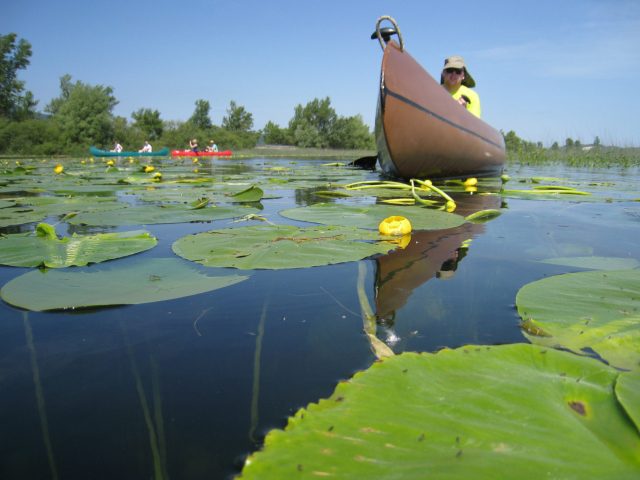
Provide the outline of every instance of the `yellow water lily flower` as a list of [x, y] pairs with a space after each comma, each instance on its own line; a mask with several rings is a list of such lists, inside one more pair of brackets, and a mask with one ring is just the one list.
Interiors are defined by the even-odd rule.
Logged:
[[106, 162], [107, 166], [114, 166], [115, 164], [114, 160], [111, 159]]
[[383, 235], [391, 235], [396, 236], [408, 234], [412, 231], [412, 227], [410, 222], [407, 218], [400, 216], [391, 216], [384, 219], [379, 225], [379, 232]]
[[153, 172], [155, 169], [155, 167], [150, 165], [146, 165], [144, 168], [144, 172], [147, 173]]
[[57, 164], [54, 168], [54, 172], [55, 174], [59, 174], [63, 173], [64, 169], [63, 165], [59, 164]]
[[158, 181], [162, 180], [162, 173], [160, 172], [156, 172], [152, 177], [154, 181]]
[[446, 202], [445, 208], [446, 212], [450, 213], [454, 211], [456, 211], [455, 210], [457, 206], [455, 202], [451, 200], [450, 200]]
[[478, 190], [476, 186], [465, 186], [465, 192], [472, 193], [477, 192], [477, 190]]
[[193, 173], [198, 173], [199, 172], [198, 168], [194, 168], [193, 171]]
[[466, 187], [476, 186], [478, 183], [478, 182], [477, 178], [474, 177], [466, 179], [463, 183], [463, 185]]

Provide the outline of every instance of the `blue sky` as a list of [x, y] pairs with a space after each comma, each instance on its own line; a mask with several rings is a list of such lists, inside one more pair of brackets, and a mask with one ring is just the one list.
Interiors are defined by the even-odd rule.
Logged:
[[526, 140], [563, 143], [567, 136], [590, 144], [597, 134], [605, 145], [640, 146], [640, 99], [637, 83], [640, 79], [640, 2], [636, 0], [587, 0], [487, 1], [429, 2], [422, 0], [320, 0], [207, 0], [111, 0], [107, 2], [80, 0], [4, 0], [0, 12], [0, 34], [14, 32], [32, 44], [31, 65], [18, 75], [39, 101], [39, 110], [60, 93], [59, 80], [64, 73], [87, 84], [111, 86], [119, 102], [114, 113], [128, 118], [138, 108], [158, 109], [163, 120], [186, 120], [193, 112], [197, 98], [210, 101], [212, 122], [220, 124], [231, 99], [253, 114], [255, 128], [262, 128], [269, 119], [285, 127], [296, 105], [328, 96], [339, 116], [361, 115], [366, 123], [373, 127], [381, 53], [378, 43], [369, 39], [379, 15], [391, 15], [397, 20], [408, 52], [434, 76], [438, 76], [444, 57], [454, 54], [463, 55], [476, 82], [485, 120], [499, 130], [513, 130]]

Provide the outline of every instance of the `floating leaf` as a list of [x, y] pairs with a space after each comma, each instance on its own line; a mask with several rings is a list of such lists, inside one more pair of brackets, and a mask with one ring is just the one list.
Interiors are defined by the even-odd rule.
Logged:
[[234, 202], [258, 202], [262, 199], [264, 195], [264, 191], [260, 188], [254, 185], [246, 189], [230, 196]]
[[372, 205], [348, 205], [320, 203], [305, 207], [290, 209], [279, 212], [282, 216], [296, 220], [318, 223], [328, 225], [339, 225], [356, 227], [360, 228], [377, 229], [380, 222], [384, 219], [391, 216], [402, 216], [410, 220], [414, 230], [436, 230], [456, 227], [464, 223], [464, 218], [458, 215], [416, 206]]
[[615, 392], [620, 403], [633, 421], [638, 429], [640, 430], [640, 368], [630, 372], [621, 373], [615, 386]]
[[378, 253], [385, 253], [394, 248], [390, 243], [367, 243], [362, 240], [380, 240], [380, 234], [350, 227], [320, 226], [303, 228], [287, 225], [259, 225], [232, 229], [214, 230], [180, 238], [173, 245], [173, 251], [180, 256], [207, 266], [228, 267], [243, 269], [270, 269], [303, 268], [359, 260]]
[[639, 266], [640, 262], [632, 258], [612, 257], [582, 256], [580, 257], [561, 257], [546, 259], [539, 261], [542, 263], [589, 269], [600, 270], [616, 270], [633, 269]]
[[304, 477], [354, 478], [449, 479], [475, 478], [482, 479], [514, 478], [525, 479], [554, 478], [634, 478], [640, 475], [640, 436], [612, 394], [618, 371], [595, 360], [532, 345], [518, 344], [493, 347], [471, 346], [429, 354], [406, 353], [374, 363], [369, 369], [338, 385], [331, 397], [300, 410], [290, 419], [285, 430], [273, 430], [266, 437], [264, 450], [252, 455], [246, 460], [241, 479], [280, 479]]
[[24, 207], [8, 207], [0, 210], [0, 227], [4, 227], [42, 221], [47, 216], [44, 212], [36, 210], [32, 208]]
[[61, 268], [73, 266], [82, 266], [92, 263], [98, 263], [135, 254], [153, 248], [157, 243], [157, 239], [148, 232], [141, 230], [126, 232], [104, 233], [84, 236], [78, 235], [58, 239], [55, 234], [55, 229], [50, 225], [41, 223], [37, 227], [35, 232], [24, 234], [13, 234], [0, 237], [0, 264], [18, 267], [35, 267], [44, 266], [52, 268]]
[[471, 214], [465, 217], [465, 220], [472, 223], [483, 223], [492, 219], [502, 214], [501, 213], [500, 210], [494, 209], [485, 209]]
[[247, 207], [210, 207], [195, 209], [189, 206], [177, 205], [164, 205], [162, 206], [144, 206], [123, 208], [115, 211], [82, 213], [68, 221], [73, 224], [96, 225], [100, 226], [105, 225], [117, 226], [122, 225], [134, 225], [176, 223], [200, 221], [209, 221], [239, 217], [251, 213], [257, 213], [258, 209]]
[[203, 208], [209, 205], [211, 199], [204, 197], [196, 200], [190, 203], [190, 207], [195, 210]]
[[542, 345], [563, 347], [582, 354], [589, 354], [592, 350], [616, 367], [632, 369], [640, 366], [640, 270], [618, 270], [616, 271], [590, 271], [553, 276], [525, 285], [517, 294], [516, 301], [518, 312], [524, 321], [530, 320], [547, 335], [543, 336], [532, 335], [525, 330], [525, 335], [534, 343]]
[[245, 280], [248, 276], [224, 274], [205, 274], [197, 270], [194, 266], [175, 258], [157, 258], [118, 267], [109, 264], [93, 267], [88, 270], [37, 270], [27, 273], [8, 282], [0, 291], [0, 295], [4, 301], [20, 308], [37, 311], [133, 304], [141, 304], [180, 298], [226, 287]]

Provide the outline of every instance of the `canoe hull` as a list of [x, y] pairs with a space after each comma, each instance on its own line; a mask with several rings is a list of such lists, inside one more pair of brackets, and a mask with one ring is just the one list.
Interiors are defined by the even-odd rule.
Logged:
[[121, 152], [113, 152], [105, 150], [102, 150], [92, 146], [90, 150], [91, 155], [98, 157], [137, 157], [160, 156], [169, 156], [169, 148], [164, 148], [160, 150], [152, 152], [123, 151]]
[[212, 152], [202, 151], [194, 152], [190, 150], [174, 150], [170, 152], [172, 156], [204, 157], [223, 156], [232, 156], [232, 151], [228, 150], [216, 152]]
[[438, 82], [394, 42], [390, 41], [385, 48], [382, 63], [375, 129], [379, 160], [382, 170], [388, 175], [403, 178], [443, 178], [499, 175], [503, 168], [505, 157], [505, 148], [502, 134], [460, 106]]

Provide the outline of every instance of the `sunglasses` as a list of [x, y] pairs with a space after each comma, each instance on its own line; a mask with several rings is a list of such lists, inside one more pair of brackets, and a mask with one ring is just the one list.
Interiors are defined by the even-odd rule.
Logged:
[[463, 73], [463, 69], [453, 68], [448, 68], [443, 71], [448, 74], [459, 74]]

